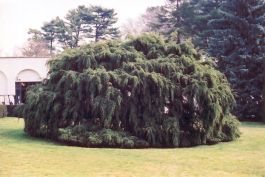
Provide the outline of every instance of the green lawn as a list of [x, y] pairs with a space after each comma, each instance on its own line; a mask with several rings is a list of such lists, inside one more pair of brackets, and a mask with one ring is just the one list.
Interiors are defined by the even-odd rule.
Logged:
[[201, 146], [192, 148], [174, 149], [106, 149], [70, 147], [56, 144], [26, 136], [23, 131], [23, 120], [14, 118], [5, 118], [0, 120], [0, 177], [46, 177], [48, 176], [61, 177], [67, 176], [72, 177], [95, 176], [118, 176], [127, 177], [131, 176], [148, 177], [160, 176], [185, 177], [195, 176], [210, 177], [234, 177], [238, 176], [265, 177], [265, 125], [254, 123], [243, 123], [241, 127], [242, 137], [237, 141], [210, 146]]

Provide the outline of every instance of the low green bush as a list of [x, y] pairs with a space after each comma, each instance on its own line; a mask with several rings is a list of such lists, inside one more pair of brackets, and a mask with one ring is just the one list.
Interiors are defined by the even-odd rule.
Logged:
[[16, 105], [13, 110], [13, 113], [12, 113], [14, 117], [24, 118], [23, 117], [23, 115], [24, 105]]
[[10, 117], [22, 117], [17, 115], [21, 115], [22, 114], [18, 112], [18, 109], [22, 110], [19, 108], [23, 105], [9, 105], [5, 106], [7, 107], [7, 116]]
[[89, 131], [85, 126], [81, 125], [77, 125], [75, 126], [59, 129], [59, 135], [58, 140], [61, 142], [72, 145], [76, 145], [88, 147], [108, 147], [129, 148], [145, 148], [149, 147], [149, 143], [146, 141], [140, 139], [135, 136], [130, 135], [128, 132], [116, 131], [109, 129], [102, 129], [98, 131]]
[[7, 105], [7, 116], [10, 117], [15, 117], [14, 114], [14, 110], [16, 106], [17, 105]]
[[0, 118], [6, 117], [8, 113], [7, 110], [7, 106], [5, 105], [0, 105]]

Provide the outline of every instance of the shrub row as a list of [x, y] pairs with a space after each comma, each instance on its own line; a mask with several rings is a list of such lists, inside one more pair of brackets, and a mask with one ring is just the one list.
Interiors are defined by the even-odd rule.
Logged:
[[0, 105], [0, 118], [6, 117], [8, 112], [7, 111], [7, 106], [5, 105]]
[[0, 118], [7, 117], [22, 117], [23, 105], [0, 105]]

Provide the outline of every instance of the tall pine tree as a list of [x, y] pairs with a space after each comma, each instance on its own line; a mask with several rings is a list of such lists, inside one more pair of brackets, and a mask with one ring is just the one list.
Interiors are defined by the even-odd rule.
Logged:
[[265, 21], [265, 4], [263, 0], [227, 0], [223, 6], [219, 11], [221, 18], [213, 19], [208, 23], [212, 30], [213, 35], [210, 39], [209, 46], [209, 52], [213, 55], [219, 58], [218, 65], [219, 63], [220, 68], [227, 76], [236, 94], [237, 107], [235, 111], [238, 117], [243, 119], [246, 118], [251, 118], [253, 119], [258, 118], [262, 100], [261, 91], [262, 93], [262, 64], [264, 59], [265, 27], [264, 29]]
[[[57, 38], [59, 42], [63, 45], [64, 48], [74, 48], [78, 47], [80, 42], [84, 41], [88, 36], [87, 33], [91, 32], [91, 28], [87, 25], [92, 22], [92, 16], [88, 9], [84, 6], [79, 6], [75, 9], [69, 10], [67, 14], [66, 15], [65, 20], [60, 20], [57, 24], [57, 25], [59, 29], [57, 34]], [[86, 18], [86, 20], [82, 19]]]
[[58, 43], [63, 48], [75, 48], [79, 47], [82, 43], [90, 41], [98, 41], [104, 39], [111, 39], [119, 37], [119, 30], [115, 25], [117, 21], [116, 14], [114, 9], [110, 9], [104, 8], [100, 6], [92, 6], [88, 7], [84, 6], [79, 6], [75, 9], [69, 10], [64, 19], [57, 17], [49, 22], [45, 23], [41, 28], [42, 30], [42, 34], [44, 39], [49, 45], [50, 54], [52, 55], [57, 46], [58, 50]]
[[100, 40], [101, 39], [111, 39], [116, 38], [119, 36], [119, 32], [118, 28], [114, 27], [114, 26], [118, 19], [116, 17], [117, 14], [115, 13], [114, 9], [108, 9], [98, 6], [91, 6], [89, 9], [89, 10], [92, 14], [92, 20], [90, 24], [92, 31], [90, 34], [92, 38], [93, 37], [96, 42]]
[[49, 22], [44, 23], [43, 27], [42, 25], [43, 36], [44, 40], [46, 40], [49, 44], [48, 46], [50, 51], [50, 55], [52, 55], [54, 50], [55, 50], [55, 48], [54, 44], [56, 41], [56, 35], [58, 31], [58, 27], [57, 25], [59, 21], [59, 18], [58, 17], [54, 19]]

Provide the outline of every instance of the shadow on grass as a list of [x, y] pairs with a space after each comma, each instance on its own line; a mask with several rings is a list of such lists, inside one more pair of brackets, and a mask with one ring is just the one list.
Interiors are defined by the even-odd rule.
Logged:
[[1, 130], [0, 135], [3, 139], [6, 139], [8, 141], [14, 141], [15, 143], [28, 144], [36, 143], [39, 144], [54, 145], [59, 146], [57, 145], [61, 145], [57, 143], [48, 139], [40, 138], [31, 137], [26, 134], [23, 130], [19, 129], [8, 129], [4, 130]]
[[252, 128], [265, 128], [265, 124], [261, 122], [241, 122], [241, 127]]
[[[75, 145], [67, 144], [63, 143], [54, 141], [48, 139], [42, 138], [31, 137], [24, 132], [23, 129], [19, 128], [11, 129], [1, 127], [0, 132], [0, 139], [4, 139], [5, 142], [7, 142], [19, 144], [37, 144], [42, 145], [61, 146], [66, 146], [70, 147]], [[246, 128], [255, 129], [259, 128], [263, 129], [265, 128], [265, 124], [261, 123], [253, 122], [242, 122], [240, 126]], [[200, 148], [205, 146], [197, 146], [197, 148]], [[89, 147], [92, 148], [94, 147]], [[1, 141], [0, 143], [1, 145]]]

